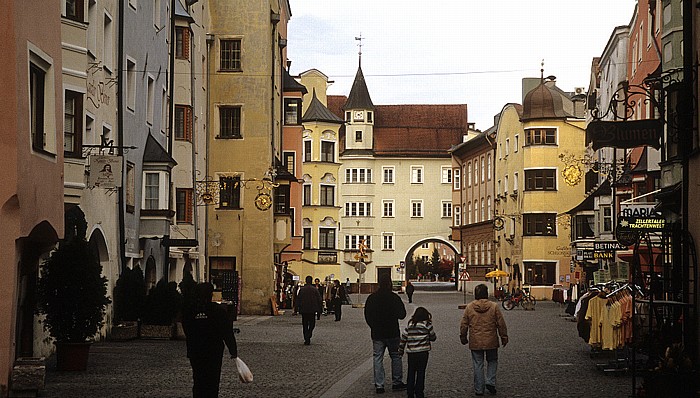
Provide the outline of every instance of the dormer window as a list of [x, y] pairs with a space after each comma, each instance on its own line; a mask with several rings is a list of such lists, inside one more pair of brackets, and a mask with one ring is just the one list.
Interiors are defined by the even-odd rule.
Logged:
[[373, 113], [372, 111], [368, 111], [367, 114], [367, 123], [373, 123]]
[[362, 142], [363, 138], [363, 132], [361, 130], [357, 130], [356, 132], [355, 130], [355, 142]]

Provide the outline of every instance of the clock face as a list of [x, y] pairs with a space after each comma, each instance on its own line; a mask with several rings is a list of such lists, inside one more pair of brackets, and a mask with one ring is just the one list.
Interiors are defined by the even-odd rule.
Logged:
[[354, 120], [358, 120], [362, 121], [364, 118], [364, 112], [362, 111], [355, 111], [354, 114]]

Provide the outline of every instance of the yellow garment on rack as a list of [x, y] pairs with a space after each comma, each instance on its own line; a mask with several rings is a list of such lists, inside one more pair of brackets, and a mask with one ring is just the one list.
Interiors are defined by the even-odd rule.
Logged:
[[601, 345], [601, 324], [602, 312], [605, 308], [607, 301], [606, 299], [599, 296], [595, 296], [590, 299], [586, 313], [585, 319], [591, 321], [591, 329], [588, 343], [591, 345]]

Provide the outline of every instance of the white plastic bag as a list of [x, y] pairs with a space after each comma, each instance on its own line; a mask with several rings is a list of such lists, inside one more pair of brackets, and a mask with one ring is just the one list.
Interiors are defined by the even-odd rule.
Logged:
[[243, 383], [251, 383], [253, 380], [253, 375], [249, 368], [241, 359], [237, 357], [236, 360], [236, 365], [239, 376], [240, 381]]

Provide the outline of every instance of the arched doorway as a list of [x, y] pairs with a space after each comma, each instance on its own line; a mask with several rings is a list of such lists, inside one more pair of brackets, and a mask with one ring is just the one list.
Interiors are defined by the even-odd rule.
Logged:
[[[460, 254], [459, 250], [449, 241], [441, 237], [426, 237], [415, 242], [406, 252], [404, 256], [404, 263], [406, 266], [403, 275], [404, 280], [415, 278], [420, 274], [421, 278], [429, 273], [433, 278], [436, 272], [441, 279], [449, 279], [454, 278], [456, 284]], [[438, 267], [434, 267], [435, 258], [434, 258], [436, 250], [438, 258]]]

